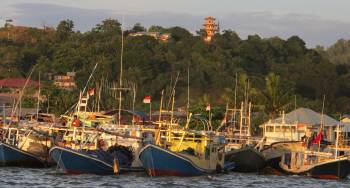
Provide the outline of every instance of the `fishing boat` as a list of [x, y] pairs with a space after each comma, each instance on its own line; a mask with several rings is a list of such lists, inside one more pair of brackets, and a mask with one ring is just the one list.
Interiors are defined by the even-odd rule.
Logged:
[[150, 176], [196, 176], [213, 173], [220, 172], [224, 169], [224, 158], [223, 143], [220, 143], [219, 140], [214, 140], [215, 135], [213, 134], [202, 132], [192, 132], [170, 131], [165, 134], [173, 137], [167, 141], [167, 146], [163, 147], [153, 144], [146, 145], [140, 152], [140, 156], [139, 157], [142, 162], [145, 169]]
[[2, 138], [0, 144], [0, 164], [3, 166], [9, 166], [32, 167], [47, 167], [53, 165], [53, 161], [49, 158], [49, 148], [52, 146], [53, 142], [51, 135], [35, 130], [38, 129], [47, 129], [54, 124], [52, 117], [54, 116], [47, 114], [42, 114], [38, 113], [36, 114], [31, 114], [24, 117], [15, 125], [10, 123], [2, 126], [1, 134]]
[[48, 154], [48, 151], [52, 144], [52, 141], [50, 136], [31, 130], [33, 126], [40, 126], [42, 125], [49, 126], [54, 122], [49, 119], [53, 117], [52, 115], [39, 113], [40, 93], [40, 73], [39, 76], [39, 88], [37, 104], [37, 113], [25, 117], [21, 117], [21, 100], [24, 95], [24, 91], [34, 70], [32, 69], [23, 87], [19, 93], [18, 99], [11, 109], [11, 114], [6, 114], [6, 109], [4, 104], [3, 110], [1, 130], [0, 153], [0, 166], [38, 167], [38, 168], [50, 166], [52, 164]]
[[[136, 165], [134, 162], [135, 160], [133, 146], [135, 146], [137, 151], [138, 144], [142, 144], [142, 138], [141, 129], [137, 129], [136, 122], [129, 124], [124, 124], [120, 120], [122, 118], [118, 118], [118, 125], [115, 121], [115, 115], [110, 112], [106, 114], [98, 112], [88, 112], [88, 106], [89, 94], [87, 93], [85, 97], [83, 92], [82, 92], [74, 112], [69, 115], [71, 116], [65, 116], [67, 129], [63, 133], [61, 142], [50, 150], [50, 155], [64, 173], [83, 174], [81, 173], [96, 174], [116, 174], [125, 171], [134, 170]], [[119, 108], [117, 117], [121, 117], [122, 110]], [[125, 139], [130, 142], [126, 144]], [[132, 116], [133, 120], [137, 119]]]
[[142, 162], [143, 166], [148, 174], [151, 176], [196, 176], [213, 173], [221, 172], [224, 168], [224, 138], [216, 135], [214, 131], [200, 131], [188, 130], [192, 113], [187, 116], [186, 125], [181, 128], [178, 123], [179, 121], [173, 119], [173, 112], [169, 121], [162, 120], [162, 104], [159, 113], [159, 120], [157, 123], [158, 126], [155, 132], [155, 143], [147, 144], [140, 152], [139, 158]]
[[50, 149], [50, 155], [64, 173], [71, 174], [97, 174], [101, 175], [117, 173], [121, 170], [123, 170], [131, 166], [132, 159], [133, 157], [132, 152], [129, 148], [120, 146], [108, 146], [106, 142], [102, 139], [107, 137], [106, 133], [93, 129], [79, 129], [72, 129], [67, 132], [62, 142]]
[[281, 116], [275, 119], [270, 120], [259, 127], [262, 128], [263, 136], [266, 140], [265, 145], [262, 150], [262, 152], [266, 159], [269, 166], [276, 172], [281, 171], [279, 164], [283, 155], [290, 152], [291, 150], [296, 151], [306, 145], [311, 145], [312, 137], [316, 134], [320, 127], [323, 127], [325, 133], [327, 133], [327, 137], [322, 139], [324, 142], [335, 143], [334, 131], [335, 128], [340, 122], [322, 113], [318, 113], [310, 109], [306, 108], [296, 108], [296, 109], [286, 114], [282, 112]]
[[279, 164], [283, 155], [290, 152], [291, 150], [296, 151], [300, 148], [304, 147], [304, 143], [300, 141], [282, 141], [280, 142], [276, 142], [269, 145], [267, 145], [262, 149], [262, 153], [264, 156], [266, 160], [267, 165], [269, 166], [272, 173], [280, 174], [281, 170], [282, 171]]
[[246, 102], [242, 102], [240, 109], [235, 108], [231, 109], [227, 106], [224, 120], [220, 128], [224, 128], [223, 132], [218, 130], [220, 134], [225, 136], [226, 141], [225, 152], [225, 163], [234, 163], [235, 165], [234, 171], [241, 172], [261, 172], [266, 166], [266, 160], [264, 156], [261, 151], [263, 145], [265, 140], [260, 138], [254, 138], [251, 136], [250, 125], [251, 103]]
[[305, 175], [315, 178], [326, 179], [343, 179], [347, 177], [350, 173], [350, 162], [347, 156], [335, 157], [332, 153], [320, 152], [304, 151], [306, 152], [293, 152], [284, 154], [280, 163], [280, 166], [283, 171], [288, 174]]
[[226, 151], [225, 157], [225, 161], [228, 162], [234, 162], [235, 166], [234, 171], [241, 172], [261, 172], [265, 167], [267, 163], [265, 158], [260, 151], [255, 148], [252, 146], [246, 145], [248, 146], [242, 146], [242, 145], [235, 148], [234, 150], [232, 146], [230, 146], [231, 150], [230, 151]]
[[0, 166], [9, 166], [30, 167], [41, 168], [51, 166], [52, 162], [48, 155], [48, 151], [51, 145], [51, 138], [41, 135], [39, 135], [29, 129], [25, 128], [18, 128], [11, 127], [4, 130], [6, 130], [0, 143]]
[[[84, 114], [87, 106], [87, 98], [81, 98], [77, 108], [79, 112], [73, 113], [75, 118], [66, 118], [68, 119], [67, 123], [71, 125], [69, 128], [63, 128], [60, 132], [61, 139], [56, 146], [50, 150], [50, 155], [64, 173], [73, 174], [81, 174], [85, 173], [92, 174], [101, 174], [99, 175], [118, 173], [124, 170], [130, 169], [135, 157], [134, 157], [131, 145], [124, 145], [118, 144], [124, 139], [129, 136], [135, 133], [129, 130], [128, 134], [122, 131], [121, 126], [118, 126], [119, 129], [112, 127], [117, 127], [110, 118], [113, 115], [100, 115], [91, 120], [89, 117], [94, 113], [89, 112], [90, 116]], [[86, 117], [89, 119], [80, 118], [77, 117]]]
[[304, 145], [304, 147], [297, 150], [293, 150], [283, 155], [280, 163], [280, 167], [285, 173], [289, 174], [304, 175], [309, 176], [314, 178], [327, 179], [343, 179], [347, 177], [350, 173], [349, 149], [344, 150], [338, 147], [339, 141], [339, 136], [341, 132], [338, 125], [337, 128], [336, 133], [336, 142], [335, 146], [321, 146], [322, 134], [322, 128], [314, 141], [314, 147], [309, 147]]

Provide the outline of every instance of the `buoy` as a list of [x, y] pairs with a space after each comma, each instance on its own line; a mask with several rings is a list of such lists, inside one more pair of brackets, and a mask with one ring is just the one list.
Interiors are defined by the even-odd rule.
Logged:
[[119, 172], [119, 166], [118, 161], [115, 157], [113, 160], [113, 168], [114, 174], [118, 174]]

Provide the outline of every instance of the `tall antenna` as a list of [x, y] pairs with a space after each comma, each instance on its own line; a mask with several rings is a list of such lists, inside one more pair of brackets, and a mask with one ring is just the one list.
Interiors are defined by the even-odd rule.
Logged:
[[123, 28], [124, 22], [124, 16], [122, 17], [121, 34], [121, 47], [120, 64], [120, 69], [119, 86], [120, 90], [119, 91], [119, 105], [118, 110], [118, 125], [120, 125], [121, 121], [121, 114], [122, 92], [123, 80], [122, 82], [123, 76], [123, 56], [124, 40], [124, 32]]

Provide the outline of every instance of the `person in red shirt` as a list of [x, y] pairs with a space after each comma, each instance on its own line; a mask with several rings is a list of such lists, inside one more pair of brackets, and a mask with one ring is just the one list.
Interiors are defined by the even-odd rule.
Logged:
[[77, 116], [78, 115], [74, 115], [74, 118], [72, 122], [72, 126], [75, 127], [79, 127], [81, 124], [81, 122]]

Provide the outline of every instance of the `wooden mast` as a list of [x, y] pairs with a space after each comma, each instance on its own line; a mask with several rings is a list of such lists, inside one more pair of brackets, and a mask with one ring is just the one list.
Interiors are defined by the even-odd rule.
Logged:
[[[118, 116], [118, 125], [122, 124], [121, 123], [121, 113], [122, 97], [122, 91], [123, 81], [122, 83], [123, 75], [123, 55], [124, 41], [124, 37], [123, 24], [122, 22], [121, 31], [121, 47], [120, 64], [120, 68], [119, 85], [119, 89], [120, 87], [119, 94], [119, 99]], [[123, 21], [124, 23], [124, 18]]]

